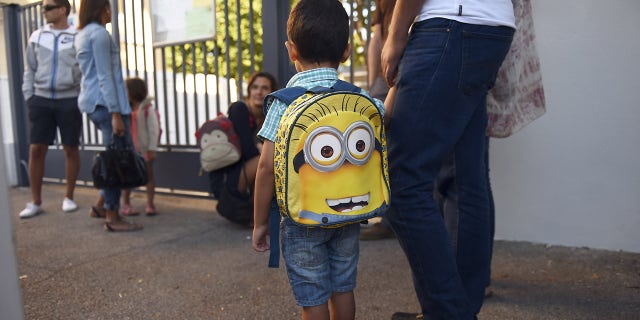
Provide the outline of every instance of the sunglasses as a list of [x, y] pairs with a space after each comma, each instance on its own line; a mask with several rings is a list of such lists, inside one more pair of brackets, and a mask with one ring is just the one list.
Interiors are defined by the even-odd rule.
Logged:
[[63, 6], [61, 5], [44, 5], [42, 8], [44, 12], [49, 11], [60, 8]]

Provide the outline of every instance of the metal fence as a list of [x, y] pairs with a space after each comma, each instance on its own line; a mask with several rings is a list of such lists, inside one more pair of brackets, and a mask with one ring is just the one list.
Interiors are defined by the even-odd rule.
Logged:
[[[139, 77], [146, 81], [160, 114], [163, 131], [156, 165], [158, 191], [163, 192], [208, 194], [208, 177], [199, 175], [199, 160], [195, 132], [201, 123], [226, 110], [231, 102], [241, 99], [246, 91], [243, 78], [257, 70], [273, 72], [283, 85], [294, 72], [284, 49], [286, 19], [290, 8], [288, 3], [258, 0], [215, 1], [216, 33], [212, 39], [166, 44], [153, 44], [151, 27], [153, 23], [149, 8], [151, 0], [114, 0], [112, 4], [112, 34], [120, 44], [124, 77]], [[344, 79], [366, 87], [366, 72], [364, 57], [370, 34], [372, 0], [344, 0], [344, 5], [351, 19], [351, 31], [352, 57], [338, 70]], [[14, 86], [21, 84], [22, 68], [22, 50], [26, 45], [30, 34], [44, 23], [41, 2], [14, 8], [17, 22], [5, 19], [5, 29], [19, 30], [20, 37], [18, 46], [8, 42], [7, 47], [20, 48], [19, 54], [14, 52], [13, 57], [17, 66], [12, 70]], [[89, 171], [95, 151], [102, 149], [102, 137], [85, 115], [81, 152], [82, 165], [78, 184], [91, 184]], [[60, 145], [50, 147], [45, 174], [47, 181], [64, 182], [64, 157]], [[17, 138], [17, 154], [24, 170], [28, 154], [26, 132], [22, 130], [13, 130]], [[21, 96], [15, 87], [13, 108], [24, 108]], [[14, 116], [14, 126], [24, 128], [18, 123], [26, 123], [25, 114]], [[28, 184], [23, 175], [18, 184]], [[74, 0], [72, 14], [80, 2]]]

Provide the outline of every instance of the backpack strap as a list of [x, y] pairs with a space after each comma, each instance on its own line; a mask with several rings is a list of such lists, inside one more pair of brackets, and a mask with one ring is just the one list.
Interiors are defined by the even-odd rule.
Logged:
[[270, 268], [279, 268], [280, 252], [280, 239], [279, 235], [280, 229], [280, 223], [281, 217], [279, 211], [275, 194], [274, 195], [270, 207], [269, 220], [270, 252], [268, 266]]
[[273, 102], [276, 98], [288, 105], [307, 92], [316, 93], [323, 93], [339, 91], [343, 91], [359, 93], [361, 89], [353, 84], [342, 80], [337, 80], [335, 84], [331, 87], [318, 86], [308, 89], [301, 87], [291, 87], [278, 90], [266, 96], [263, 105], [263, 110], [266, 115], [268, 110]]
[[290, 104], [299, 97], [308, 91], [302, 87], [290, 87], [288, 88], [284, 88], [271, 93], [265, 97], [263, 105], [263, 110], [266, 115], [271, 105], [276, 98], [281, 101], [288, 105]]

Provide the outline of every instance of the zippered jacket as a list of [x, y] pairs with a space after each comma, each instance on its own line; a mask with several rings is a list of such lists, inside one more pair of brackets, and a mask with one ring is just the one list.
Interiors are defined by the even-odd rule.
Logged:
[[76, 52], [74, 43], [77, 32], [73, 25], [64, 30], [52, 30], [51, 26], [47, 24], [31, 34], [26, 52], [22, 91], [25, 99], [29, 99], [32, 95], [53, 99], [73, 98], [79, 96], [81, 75], [78, 63], [76, 59]]

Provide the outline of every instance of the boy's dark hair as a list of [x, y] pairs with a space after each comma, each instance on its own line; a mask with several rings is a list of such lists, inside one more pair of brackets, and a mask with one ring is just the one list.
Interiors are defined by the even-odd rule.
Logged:
[[139, 103], [143, 101], [148, 96], [148, 92], [147, 85], [143, 79], [137, 78], [129, 78], [125, 80], [127, 90], [130, 103]]
[[318, 63], [328, 62], [339, 64], [342, 60], [345, 51], [348, 45], [349, 31], [349, 18], [340, 0], [300, 0], [291, 11], [287, 24], [287, 33], [288, 39], [296, 45], [300, 58], [306, 61]]

